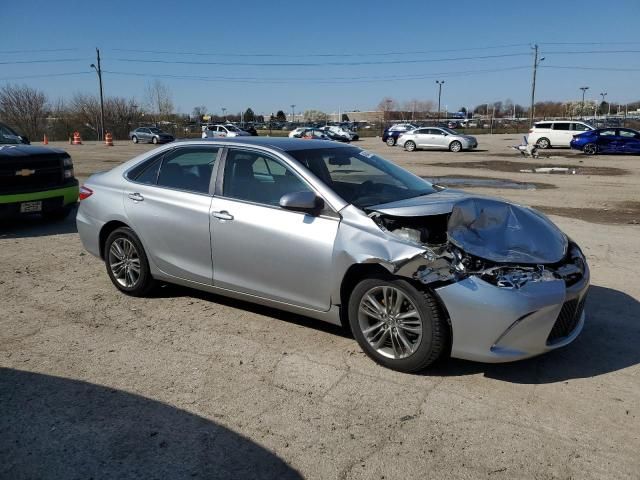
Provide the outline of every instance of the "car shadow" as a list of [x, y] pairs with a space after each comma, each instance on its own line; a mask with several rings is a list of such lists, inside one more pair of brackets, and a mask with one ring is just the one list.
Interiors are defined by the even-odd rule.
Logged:
[[302, 479], [301, 475], [276, 455], [243, 436], [209, 420], [157, 401], [123, 391], [76, 380], [5, 368], [0, 368], [0, 478], [25, 479], [119, 478], [160, 478], [165, 479], [202, 478]]
[[38, 215], [31, 215], [7, 220], [0, 223], [0, 239], [14, 239], [46, 236], [73, 233], [77, 233], [76, 218], [77, 207], [74, 208], [65, 219], [56, 221], [52, 220], [47, 220]]
[[486, 364], [454, 359], [445, 361], [425, 373], [426, 375], [461, 376], [483, 373], [486, 377], [520, 384], [540, 384], [560, 382], [572, 379], [587, 378], [614, 372], [640, 364], [640, 302], [631, 296], [617, 290], [600, 286], [590, 286], [586, 307], [586, 320], [584, 329], [578, 338], [571, 344], [565, 347], [531, 359], [506, 364]]

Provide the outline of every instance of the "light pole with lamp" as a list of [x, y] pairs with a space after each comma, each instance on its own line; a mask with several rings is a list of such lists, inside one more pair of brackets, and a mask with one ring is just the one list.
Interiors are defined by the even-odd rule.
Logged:
[[100, 53], [98, 48], [96, 48], [97, 58], [97, 66], [93, 63], [89, 66], [96, 71], [98, 77], [99, 83], [100, 102], [101, 112], [101, 136], [100, 140], [104, 140], [104, 113], [103, 90], [102, 75], [101, 64]]
[[600, 95], [602, 98], [602, 103], [605, 103], [605, 97], [606, 97], [608, 93], [606, 92], [601, 92]]
[[227, 119], [226, 114], [226, 110], [228, 110], [224, 107], [222, 107], [221, 110], [223, 114], [224, 121], [226, 122]]
[[292, 123], [295, 123], [295, 104], [291, 104], [290, 106], [292, 110]]
[[584, 119], [584, 115], [585, 97], [585, 93], [589, 88], [588, 86], [579, 87], [581, 88], [579, 89], [582, 90], [582, 94], [581, 113], [581, 119], [585, 120]]

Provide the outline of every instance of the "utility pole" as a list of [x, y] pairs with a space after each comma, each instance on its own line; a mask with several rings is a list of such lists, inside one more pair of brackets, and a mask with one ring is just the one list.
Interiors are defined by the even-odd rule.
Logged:
[[104, 139], [105, 130], [104, 123], [104, 110], [103, 91], [102, 74], [101, 65], [100, 52], [98, 48], [96, 48], [97, 58], [97, 68], [95, 64], [91, 64], [90, 67], [96, 71], [98, 77], [99, 83], [100, 104], [101, 110], [101, 133], [100, 140]]
[[437, 119], [438, 123], [440, 122], [441, 104], [441, 94], [442, 86], [445, 82], [446, 81], [435, 80], [438, 85], [438, 91], [439, 89], [438, 96], [438, 114]]
[[537, 69], [539, 65], [545, 58], [545, 57], [538, 58], [539, 48], [537, 44], [532, 47], [534, 51], [534, 57], [532, 79], [531, 96], [530, 113], [529, 111], [530, 121], [530, 127], [533, 126], [534, 118], [535, 114], [534, 110], [535, 100], [535, 93], [536, 83]]
[[579, 89], [582, 90], [582, 94], [581, 113], [581, 119], [584, 120], [584, 115], [585, 97], [585, 93], [589, 88], [588, 86], [579, 87], [581, 88]]

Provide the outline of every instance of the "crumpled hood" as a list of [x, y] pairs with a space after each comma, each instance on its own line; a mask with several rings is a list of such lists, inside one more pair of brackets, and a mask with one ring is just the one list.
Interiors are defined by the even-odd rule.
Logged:
[[565, 257], [568, 246], [568, 240], [565, 234], [545, 216], [533, 209], [486, 196], [472, 195], [459, 190], [447, 189], [428, 195], [372, 207], [368, 209], [390, 216], [411, 217], [427, 216], [451, 213], [448, 221], [447, 234], [450, 242], [467, 253], [491, 261], [501, 263], [536, 264], [546, 264], [559, 262]]

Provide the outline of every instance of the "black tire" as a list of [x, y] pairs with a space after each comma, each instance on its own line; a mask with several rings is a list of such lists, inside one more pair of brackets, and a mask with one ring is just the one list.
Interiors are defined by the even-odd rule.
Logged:
[[70, 206], [66, 206], [62, 208], [42, 213], [42, 217], [47, 221], [61, 221], [65, 220], [73, 209], [74, 205]]
[[386, 141], [385, 143], [389, 146], [392, 147], [396, 145], [396, 140], [394, 137], [390, 136], [389, 136]]
[[582, 150], [584, 154], [589, 155], [594, 155], [598, 153], [598, 148], [597, 144], [593, 143], [589, 143], [585, 145], [584, 144], [583, 150]]
[[416, 143], [410, 140], [406, 142], [405, 141], [404, 147], [406, 151], [412, 152], [416, 150]]
[[152, 138], [152, 143], [155, 144], [159, 143], [158, 142], [158, 137], [153, 136], [155, 137]]
[[452, 141], [449, 145], [449, 150], [452, 152], [459, 152], [462, 150], [462, 146], [461, 142], [457, 141]]
[[536, 145], [541, 149], [546, 149], [551, 148], [551, 144], [549, 139], [545, 137], [540, 137], [536, 143]]
[[136, 144], [138, 143], [138, 139], [137, 136], [133, 135], [135, 136], [132, 136], [132, 141], [135, 145]]
[[[156, 281], [151, 274], [147, 257], [143, 247], [137, 235], [129, 227], [120, 227], [115, 230], [108, 236], [103, 249], [105, 265], [110, 279], [116, 288], [128, 295], [138, 297], [146, 296], [156, 285]], [[117, 277], [111, 264], [114, 259], [111, 255], [112, 244], [120, 240], [128, 241], [135, 249], [136, 256], [139, 261], [139, 274], [135, 282], [130, 285], [123, 284], [121, 279]]]
[[[436, 361], [448, 350], [449, 342], [449, 328], [442, 312], [436, 300], [431, 293], [417, 289], [410, 283], [402, 279], [377, 277], [364, 280], [357, 284], [350, 297], [348, 307], [348, 316], [350, 327], [355, 338], [365, 353], [376, 362], [388, 368], [399, 371], [409, 373], [421, 371]], [[360, 305], [364, 295], [377, 288], [388, 286], [401, 291], [413, 304], [421, 316], [422, 334], [412, 353], [403, 358], [391, 358], [378, 352], [365, 336], [360, 321]]]

